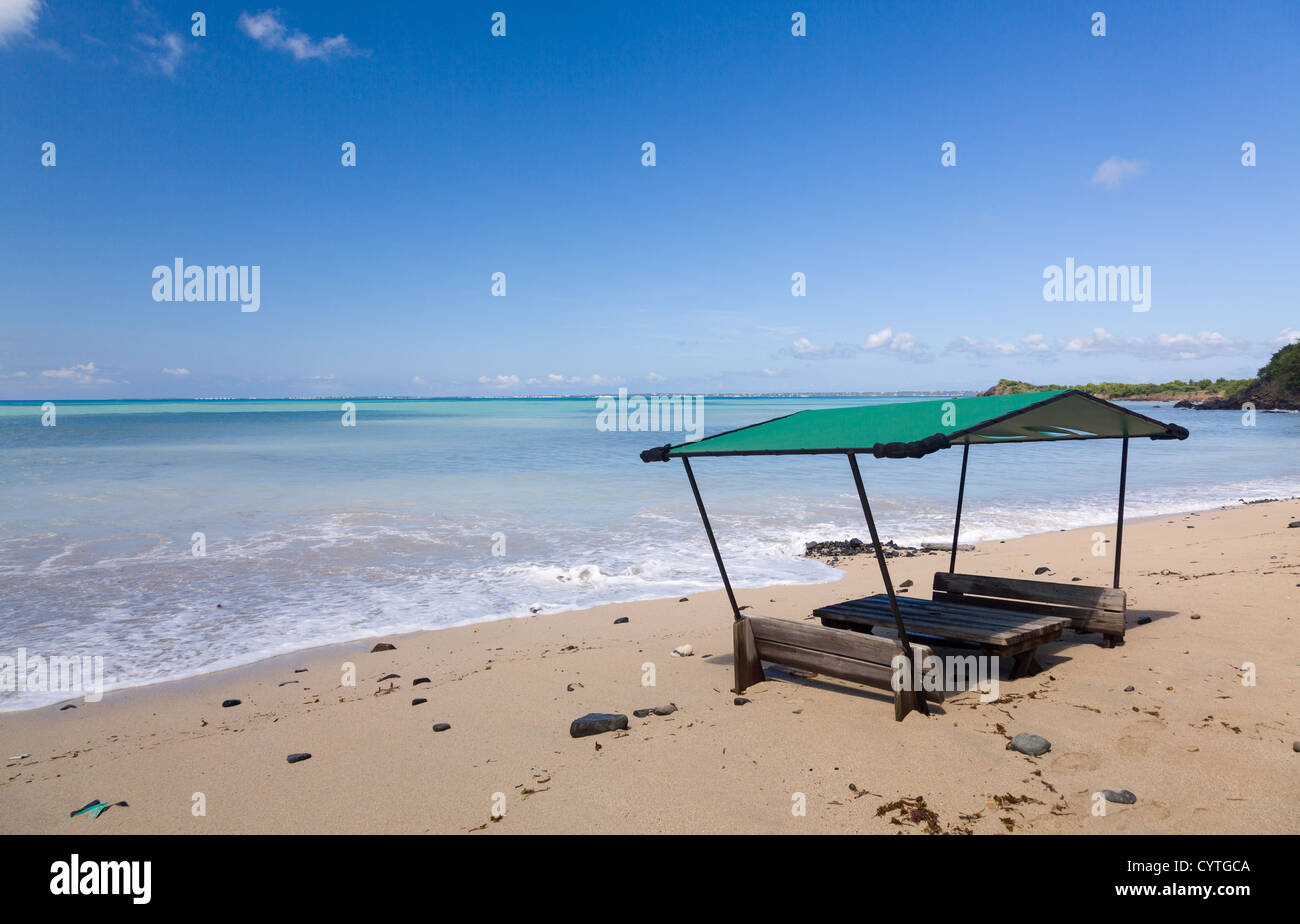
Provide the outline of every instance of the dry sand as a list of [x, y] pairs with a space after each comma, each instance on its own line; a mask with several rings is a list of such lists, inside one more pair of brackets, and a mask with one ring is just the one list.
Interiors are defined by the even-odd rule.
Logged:
[[[0, 791], [0, 833], [226, 832], [918, 832], [877, 815], [879, 805], [922, 796], [944, 831], [1017, 832], [1295, 833], [1300, 829], [1297, 613], [1300, 585], [1300, 500], [1133, 521], [1126, 529], [1124, 581], [1130, 605], [1126, 644], [1103, 650], [1096, 636], [1070, 633], [1040, 651], [1042, 674], [1001, 684], [1002, 700], [984, 705], [970, 692], [898, 724], [885, 694], [827, 678], [799, 680], [772, 670], [743, 706], [732, 705], [731, 621], [722, 591], [414, 634], [305, 652], [193, 680], [122, 691], [63, 712], [54, 707], [0, 716], [0, 755], [32, 755], [6, 764]], [[1109, 585], [1112, 559], [1092, 557], [1092, 528], [982, 544], [959, 558], [959, 570], [1021, 577], [1050, 565], [1050, 579]], [[803, 620], [815, 606], [883, 590], [873, 557], [846, 560], [838, 583], [738, 590], [754, 613]], [[630, 732], [572, 739], [569, 721], [589, 711], [626, 712], [672, 702], [680, 709], [668, 717], [631, 718]], [[891, 560], [893, 579], [923, 597], [946, 555]], [[1051, 740], [1050, 753], [1034, 759], [1006, 749], [1006, 734], [1033, 732]], [[1092, 794], [1103, 788], [1132, 790], [1139, 801], [1094, 816]], [[94, 799], [129, 802], [94, 819], [68, 813]], [[356, 664], [356, 686], [340, 684], [345, 660]], [[504, 794], [505, 816], [489, 821], [497, 794]], [[1245, 663], [1254, 663], [1257, 684], [1242, 685]], [[792, 814], [796, 792], [806, 796], [806, 816]], [[396, 651], [369, 653], [374, 641], [394, 642]], [[687, 642], [696, 656], [673, 658], [672, 649]], [[648, 663], [655, 665], [656, 686], [641, 685]], [[290, 766], [285, 755], [306, 751], [312, 759]], [[999, 807], [993, 796], [1030, 800]]]

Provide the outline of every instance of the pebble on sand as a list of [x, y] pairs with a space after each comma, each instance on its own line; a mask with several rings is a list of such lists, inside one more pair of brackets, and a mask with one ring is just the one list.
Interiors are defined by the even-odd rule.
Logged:
[[1124, 688], [1124, 692], [1134, 692], [1136, 688], [1132, 685], [1129, 685]]
[[431, 683], [430, 678], [426, 677], [419, 677], [412, 682], [412, 686], [418, 685], [426, 683]]
[[310, 753], [302, 752], [300, 753], [295, 753], [287, 755], [287, 761], [291, 764], [303, 761], [310, 759], [312, 755]]
[[371, 649], [371, 653], [396, 650], [396, 646], [389, 643], [378, 643]]
[[1102, 794], [1107, 801], [1118, 804], [1135, 804], [1137, 800], [1136, 796], [1130, 791], [1126, 790], [1115, 791], [1107, 789], [1102, 791]]
[[1035, 575], [1041, 575], [1047, 573], [1052, 569], [1046, 566], [1041, 566], [1036, 568], [1034, 572]]
[[628, 717], [624, 714], [590, 713], [576, 719], [571, 723], [570, 730], [571, 737], [578, 738], [619, 730], [628, 730]]
[[680, 657], [689, 657], [694, 655], [693, 645], [685, 644], [677, 647], [672, 650], [672, 655]]
[[414, 706], [422, 704], [427, 703], [427, 698], [416, 698], [412, 700], [411, 705]]
[[1006, 748], [1031, 756], [1040, 756], [1051, 750], [1051, 742], [1038, 735], [1027, 733], [1018, 733], [1007, 743]]
[[621, 624], [625, 624], [629, 623], [629, 618], [625, 616], [615, 619], [613, 624], [617, 625]]
[[733, 699], [733, 704], [737, 706], [742, 706], [751, 702], [748, 698], [738, 696]]
[[451, 725], [449, 723], [441, 722], [433, 725], [432, 727], [434, 732], [442, 732], [450, 729]]
[[221, 704], [223, 708], [228, 708], [240, 705], [242, 700], [236, 699], [225, 699]]

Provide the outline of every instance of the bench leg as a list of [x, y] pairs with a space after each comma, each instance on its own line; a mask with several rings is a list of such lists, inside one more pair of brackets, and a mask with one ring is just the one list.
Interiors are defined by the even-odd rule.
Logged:
[[1027, 676], [1031, 673], [1036, 673], [1041, 670], [1041, 666], [1037, 663], [1034, 657], [1037, 649], [1032, 649], [1015, 654], [1009, 679], [1016, 679]]
[[1114, 648], [1121, 637], [1114, 634], [1103, 634], [1103, 647], [1108, 648]]
[[738, 695], [742, 693], [749, 687], [766, 679], [758, 652], [757, 645], [749, 620], [743, 617], [733, 623], [733, 638], [735, 681], [734, 692]]

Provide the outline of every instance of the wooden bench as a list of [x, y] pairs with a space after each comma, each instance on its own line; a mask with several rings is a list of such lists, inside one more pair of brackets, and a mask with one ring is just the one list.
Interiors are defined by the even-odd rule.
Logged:
[[936, 600], [974, 604], [984, 607], [1016, 612], [1065, 617], [1076, 632], [1097, 632], [1102, 634], [1102, 644], [1108, 648], [1123, 640], [1125, 629], [1126, 593], [1121, 589], [1041, 581], [938, 572], [934, 578], [932, 598]]
[[[734, 623], [733, 634], [735, 660], [736, 694], [766, 679], [761, 664], [763, 660], [889, 690], [893, 693], [896, 721], [901, 721], [910, 710], [919, 708], [914, 690], [895, 690], [892, 681], [894, 674], [893, 659], [903, 653], [903, 647], [898, 641], [854, 632], [759, 616], [745, 616]], [[934, 654], [927, 646], [913, 644], [913, 657], [921, 664]], [[944, 692], [925, 690], [926, 701], [942, 701]]]
[[[1041, 670], [1034, 657], [1038, 646], [1059, 639], [1069, 620], [1061, 617], [1023, 614], [969, 604], [943, 601], [931, 601], [899, 596], [897, 600], [904, 625], [910, 636], [933, 639], [958, 646], [979, 648], [983, 654], [1012, 660], [1010, 674], [1013, 679]], [[826, 627], [854, 630], [861, 633], [870, 633], [876, 628], [892, 629], [896, 624], [887, 594], [879, 594], [816, 609], [814, 613]]]

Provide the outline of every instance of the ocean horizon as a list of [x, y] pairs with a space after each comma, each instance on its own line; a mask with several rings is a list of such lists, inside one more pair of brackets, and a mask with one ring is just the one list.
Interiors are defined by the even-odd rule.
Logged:
[[[0, 619], [0, 654], [104, 656], [107, 690], [189, 677], [289, 652], [353, 639], [715, 590], [721, 585], [681, 466], [640, 462], [640, 450], [686, 439], [679, 433], [599, 429], [596, 396], [510, 398], [158, 399], [56, 402], [54, 426], [42, 426], [42, 402], [0, 402]], [[699, 459], [693, 464], [734, 584], [745, 587], [832, 581], [838, 572], [802, 555], [805, 542], [866, 536], [857, 499], [842, 457]], [[1125, 402], [1140, 412], [1190, 429], [1187, 442], [1133, 441], [1126, 516], [1137, 518], [1300, 494], [1300, 461], [1288, 449], [1300, 434], [1300, 415], [1260, 413], [1249, 428], [1238, 412], [1177, 409], [1167, 402]], [[993, 540], [1115, 521], [1120, 446], [1106, 440], [972, 447], [961, 541]], [[950, 541], [961, 452], [948, 450], [920, 460], [863, 459], [863, 472], [883, 539], [906, 545]], [[861, 395], [704, 397], [703, 432], [711, 434], [805, 409], [901, 399]], [[65, 695], [21, 692], [0, 696], [0, 711], [41, 706]]]

